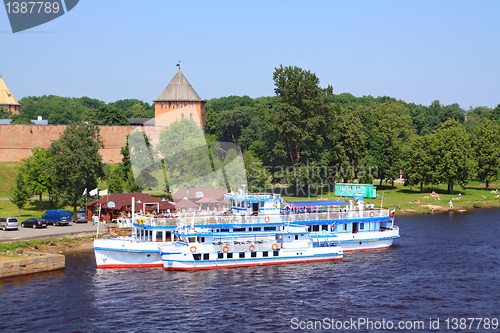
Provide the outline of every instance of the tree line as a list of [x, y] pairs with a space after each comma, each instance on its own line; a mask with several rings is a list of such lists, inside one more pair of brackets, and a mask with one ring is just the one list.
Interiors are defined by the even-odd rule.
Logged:
[[38, 97], [32, 96], [22, 98], [19, 102], [21, 105], [21, 111], [19, 115], [13, 114], [4, 110], [0, 110], [0, 118], [4, 118], [12, 119], [12, 124], [31, 124], [31, 120], [37, 119], [39, 115], [50, 124], [61, 124], [65, 125], [83, 122], [99, 125], [131, 125], [127, 118], [154, 118], [154, 105], [135, 99], [126, 99], [117, 101], [110, 103], [106, 103], [100, 100], [87, 97], [76, 98], [62, 97], [51, 95]]
[[408, 185], [419, 185], [422, 191], [425, 185], [445, 183], [452, 194], [454, 185], [466, 186], [471, 179], [475, 178], [486, 182], [486, 188], [500, 176], [500, 104], [494, 108], [478, 107], [464, 110], [457, 104], [443, 105], [437, 100], [428, 106], [409, 103], [389, 97], [355, 96], [347, 93], [334, 94], [331, 85], [321, 89], [318, 77], [309, 71], [293, 66], [279, 66], [273, 73], [276, 96], [256, 98], [232, 96], [209, 100], [206, 105], [206, 133], [212, 136], [212, 140], [234, 142], [255, 160], [266, 166], [271, 182], [287, 184], [298, 189], [341, 181], [345, 182], [355, 180], [370, 183], [376, 178], [393, 182], [402, 174]]

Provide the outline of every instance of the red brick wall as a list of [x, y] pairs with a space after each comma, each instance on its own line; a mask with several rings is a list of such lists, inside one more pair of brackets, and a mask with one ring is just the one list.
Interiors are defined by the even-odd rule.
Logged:
[[[49, 148], [51, 141], [59, 139], [60, 135], [65, 129], [66, 125], [0, 125], [0, 161], [18, 161], [31, 155], [31, 148], [38, 147]], [[126, 140], [126, 135], [132, 132], [137, 127], [133, 126], [100, 126], [100, 133], [103, 138], [105, 148], [100, 150], [104, 163], [120, 163], [122, 158], [120, 153], [121, 147], [125, 146]]]

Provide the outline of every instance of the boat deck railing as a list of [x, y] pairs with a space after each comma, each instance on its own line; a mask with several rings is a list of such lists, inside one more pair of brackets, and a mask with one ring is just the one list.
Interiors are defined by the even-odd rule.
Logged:
[[240, 215], [218, 215], [198, 216], [194, 215], [190, 216], [181, 216], [174, 218], [159, 218], [139, 216], [134, 219], [134, 224], [156, 227], [161, 227], [187, 225], [210, 225], [233, 224], [250, 224], [303, 222], [326, 221], [335, 221], [355, 219], [381, 218], [385, 218], [389, 217], [389, 209], [374, 209], [372, 210], [364, 210], [360, 211], [344, 210], [329, 211], [316, 213], [296, 213], [269, 215], [250, 216]]

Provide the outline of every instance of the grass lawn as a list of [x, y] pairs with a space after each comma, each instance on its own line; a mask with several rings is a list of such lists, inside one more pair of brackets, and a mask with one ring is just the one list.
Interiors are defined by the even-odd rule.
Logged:
[[22, 165], [22, 162], [0, 162], [0, 179], [3, 179], [0, 183], [0, 198], [8, 198], [12, 196], [13, 192], [12, 190], [15, 186], [15, 178], [18, 172], [17, 168]]
[[44, 212], [48, 209], [67, 209], [71, 211], [74, 209], [70, 206], [60, 206], [52, 208], [48, 200], [43, 200], [44, 210], [40, 212], [39, 200], [30, 200], [22, 210], [20, 215], [18, 208], [9, 200], [5, 201], [0, 201], [0, 217], [17, 217], [20, 222], [32, 217], [41, 217]]

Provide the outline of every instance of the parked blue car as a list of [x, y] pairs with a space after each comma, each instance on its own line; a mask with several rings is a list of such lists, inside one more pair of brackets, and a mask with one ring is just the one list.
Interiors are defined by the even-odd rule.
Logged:
[[72, 213], [68, 210], [47, 210], [42, 216], [43, 219], [47, 221], [47, 224], [53, 224], [54, 226], [61, 225], [67, 225], [71, 222], [72, 218]]

